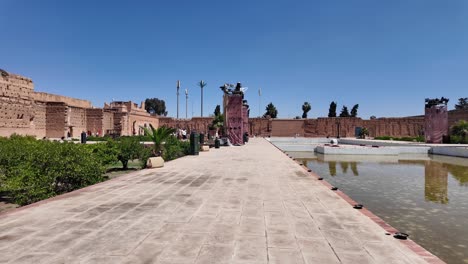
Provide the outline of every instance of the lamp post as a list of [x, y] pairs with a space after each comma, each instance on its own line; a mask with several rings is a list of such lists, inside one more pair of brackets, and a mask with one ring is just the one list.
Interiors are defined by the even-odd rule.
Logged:
[[177, 84], [177, 120], [179, 117], [179, 92], [180, 86], [180, 82], [178, 79]]
[[185, 89], [186, 101], [186, 119], [188, 118], [188, 114], [187, 116], [188, 110], [187, 111], [188, 108], [188, 89]]
[[203, 117], [203, 88], [208, 84], [202, 80], [201, 80], [198, 85], [200, 86], [201, 90], [201, 117]]

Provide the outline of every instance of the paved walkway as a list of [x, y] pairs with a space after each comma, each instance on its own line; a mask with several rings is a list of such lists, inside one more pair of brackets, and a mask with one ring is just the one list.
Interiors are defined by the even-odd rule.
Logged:
[[0, 263], [171, 263], [282, 263], [426, 263], [423, 259], [397, 240], [384, 234], [383, 229], [350, 205], [264, 139], [253, 139], [247, 146], [216, 149], [167, 163], [165, 168], [141, 171], [85, 189], [71, 196], [28, 208], [24, 210], [0, 216]]

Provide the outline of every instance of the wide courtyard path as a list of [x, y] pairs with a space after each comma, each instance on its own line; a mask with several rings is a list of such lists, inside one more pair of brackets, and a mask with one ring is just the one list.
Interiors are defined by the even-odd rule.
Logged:
[[250, 141], [246, 146], [212, 149], [197, 156], [190, 156], [166, 163], [165, 168], [145, 170], [102, 183], [54, 200], [0, 216], [0, 263], [171, 263], [282, 263], [426, 263], [423, 259], [391, 236], [386, 236], [383, 229], [349, 204], [264, 139], [257, 138]]

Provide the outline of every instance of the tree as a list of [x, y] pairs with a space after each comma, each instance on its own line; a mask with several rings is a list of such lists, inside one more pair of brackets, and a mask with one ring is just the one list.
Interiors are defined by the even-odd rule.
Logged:
[[272, 103], [271, 101], [266, 107], [266, 113], [263, 115], [264, 117], [269, 116], [272, 118], [276, 118], [278, 113], [277, 109], [276, 108]]
[[345, 106], [344, 105], [339, 116], [340, 117], [350, 117], [350, 115], [347, 107]]
[[167, 116], [168, 112], [167, 113], [166, 108], [165, 101], [157, 98], [147, 98], [145, 101], [145, 109], [148, 113], [160, 115]]
[[311, 106], [309, 102], [304, 102], [304, 104], [302, 106], [302, 112], [303, 110], [302, 118], [307, 118], [307, 113], [311, 110]]
[[370, 120], [374, 120], [378, 118], [377, 117], [373, 115], [371, 117], [370, 115]]
[[202, 80], [198, 83], [198, 85], [201, 89], [201, 117], [203, 117], [203, 89], [206, 85], [207, 87], [207, 83]]
[[214, 115], [217, 116], [221, 114], [220, 105], [217, 105], [214, 111]]
[[137, 137], [122, 137], [119, 142], [117, 146], [118, 150], [118, 154], [117, 156], [119, 161], [121, 161], [124, 170], [128, 170], [128, 161], [140, 158], [140, 154], [141, 154], [144, 148], [144, 147], [139, 141]]
[[455, 104], [455, 109], [468, 109], [468, 97], [464, 97], [466, 98], [459, 98], [458, 104]]
[[214, 117], [212, 123], [209, 127], [209, 129], [216, 129], [216, 130], [220, 128], [224, 125], [224, 116], [225, 115], [221, 114], [220, 105], [217, 105], [214, 111]]
[[350, 115], [352, 116], [350, 117], [357, 117], [357, 113], [359, 106], [359, 104], [355, 104], [352, 108], [351, 111]]
[[333, 100], [330, 104], [329, 110], [328, 117], [335, 117], [337, 116], [336, 111], [337, 105]]
[[145, 127], [141, 127], [144, 131], [146, 136], [149, 136], [153, 142], [154, 143], [153, 148], [153, 154], [156, 156], [160, 156], [163, 150], [163, 142], [169, 138], [175, 131], [175, 129], [173, 128], [169, 128], [165, 126], [160, 127], [156, 130], [150, 123], [150, 128]]

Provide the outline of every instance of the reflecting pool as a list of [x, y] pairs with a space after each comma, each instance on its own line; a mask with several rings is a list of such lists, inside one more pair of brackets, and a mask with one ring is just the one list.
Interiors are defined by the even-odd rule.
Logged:
[[367, 208], [400, 231], [410, 234], [410, 238], [448, 263], [468, 263], [468, 159], [440, 156], [366, 156], [344, 155], [324, 155], [308, 154], [307, 159], [302, 152], [289, 152], [307, 166], [333, 185], [338, 187], [353, 199]]

